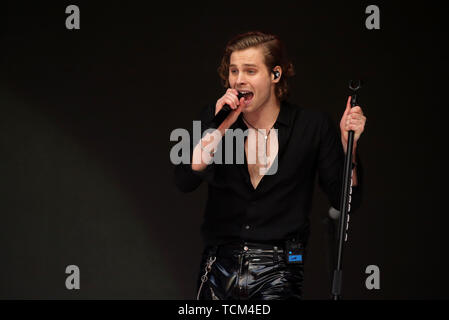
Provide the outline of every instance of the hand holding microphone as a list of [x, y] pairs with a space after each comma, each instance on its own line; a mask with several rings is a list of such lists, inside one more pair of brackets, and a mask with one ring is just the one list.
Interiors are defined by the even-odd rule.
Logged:
[[224, 123], [224, 129], [229, 128], [237, 119], [239, 115], [243, 109], [246, 105], [245, 100], [243, 94], [239, 92], [235, 89], [229, 88], [226, 92], [221, 98], [217, 100], [215, 110], [215, 116], [210, 125], [213, 128], [217, 128]]
[[[194, 149], [192, 161], [192, 170], [197, 171], [201, 171], [205, 169], [209, 162], [208, 161], [204, 161], [202, 151], [206, 151], [210, 153], [210, 161], [213, 156], [214, 151], [209, 150], [205, 149], [206, 145], [210, 148], [209, 144], [212, 144], [212, 150], [219, 142], [221, 138], [225, 133], [225, 130], [229, 128], [237, 119], [242, 110], [246, 107], [245, 100], [243, 94], [234, 89], [228, 89], [224, 95], [219, 99], [217, 100], [215, 110], [215, 115], [211, 123], [209, 123], [209, 127], [217, 129], [213, 134], [206, 135], [205, 141], [202, 138]], [[211, 137], [212, 135], [212, 143], [210, 141]]]

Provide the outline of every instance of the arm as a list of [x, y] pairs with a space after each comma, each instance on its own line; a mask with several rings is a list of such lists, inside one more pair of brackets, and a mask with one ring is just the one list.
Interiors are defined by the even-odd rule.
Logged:
[[[204, 179], [211, 179], [213, 176], [214, 169], [212, 164], [203, 169], [202, 172], [192, 170], [193, 153], [195, 141], [193, 141], [193, 130], [189, 127], [190, 146], [189, 153], [189, 157], [190, 161], [187, 163], [182, 163], [175, 165], [174, 176], [174, 180], [175, 184], [180, 191], [185, 192], [189, 192], [193, 191], [198, 188]], [[201, 122], [201, 132], [207, 129], [207, 124], [209, 120], [213, 118], [213, 106], [208, 106], [203, 108], [199, 117], [198, 117]]]
[[203, 180], [212, 181], [215, 170], [215, 166], [212, 160], [213, 154], [216, 150], [226, 131], [237, 119], [241, 112], [246, 106], [243, 97], [239, 101], [237, 97], [238, 92], [234, 89], [228, 89], [224, 96], [217, 101], [215, 108], [211, 107], [204, 108], [200, 117], [201, 123], [201, 134], [209, 129], [209, 125], [213, 118], [225, 104], [230, 105], [233, 110], [218, 128], [210, 134], [206, 134], [203, 138], [198, 141], [191, 141], [195, 138], [190, 130], [191, 143], [192, 142], [190, 150], [193, 150], [190, 163], [177, 165], [175, 169], [175, 183], [180, 190], [184, 192], [189, 192], [195, 190], [200, 185]]
[[[319, 184], [321, 189], [325, 192], [329, 199], [332, 206], [339, 210], [340, 208], [342, 180], [345, 154], [345, 147], [342, 148], [342, 141], [337, 128], [329, 116], [324, 116], [320, 130], [320, 145], [318, 159], [318, 164]], [[357, 163], [356, 172], [354, 172], [351, 200], [351, 212], [355, 211], [360, 206], [362, 197], [363, 173], [363, 168], [359, 153], [356, 148], [353, 148], [353, 162]]]
[[195, 146], [192, 159], [192, 169], [197, 172], [203, 171], [210, 164], [219, 144], [227, 129], [231, 127], [234, 122], [235, 122], [242, 111], [247, 106], [243, 97], [239, 100], [237, 96], [238, 91], [234, 89], [228, 89], [224, 96], [217, 101], [215, 108], [214, 116], [218, 113], [225, 104], [228, 104], [232, 109], [230, 113], [224, 121], [219, 126], [215, 131], [210, 134], [208, 134]]

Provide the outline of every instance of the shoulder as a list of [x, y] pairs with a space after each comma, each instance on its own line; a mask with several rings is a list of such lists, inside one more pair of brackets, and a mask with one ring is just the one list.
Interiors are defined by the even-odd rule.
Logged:
[[295, 122], [306, 123], [310, 125], [316, 125], [321, 126], [328, 123], [330, 121], [332, 122], [330, 115], [326, 112], [322, 110], [310, 108], [295, 104], [287, 102], [283, 102], [282, 107], [285, 107], [291, 118], [295, 120]]

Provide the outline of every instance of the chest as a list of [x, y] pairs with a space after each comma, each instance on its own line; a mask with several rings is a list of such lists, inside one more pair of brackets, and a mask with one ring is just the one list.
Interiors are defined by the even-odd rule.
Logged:
[[249, 133], [248, 137], [245, 141], [245, 155], [249, 174], [252, 185], [256, 189], [264, 175], [271, 167], [279, 151], [279, 139], [276, 130], [271, 130], [267, 136], [261, 132], [253, 131]]

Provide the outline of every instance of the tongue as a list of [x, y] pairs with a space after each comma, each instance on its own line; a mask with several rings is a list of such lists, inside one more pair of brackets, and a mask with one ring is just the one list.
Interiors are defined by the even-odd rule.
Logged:
[[253, 93], [246, 93], [242, 96], [244, 96], [245, 101], [251, 100], [253, 96]]

